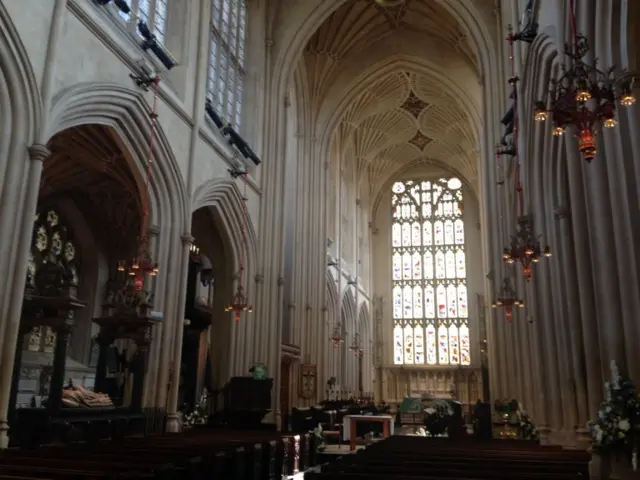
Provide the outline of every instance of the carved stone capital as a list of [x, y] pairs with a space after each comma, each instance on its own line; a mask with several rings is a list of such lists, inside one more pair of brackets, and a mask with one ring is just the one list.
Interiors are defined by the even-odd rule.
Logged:
[[51, 154], [51, 150], [44, 145], [38, 143], [31, 145], [28, 149], [29, 156], [32, 161], [37, 161], [44, 162]]
[[309, 312], [313, 310], [313, 306], [312, 308], [311, 304], [307, 303], [305, 307], [305, 309], [308, 313]]
[[182, 239], [184, 245], [189, 246], [193, 244], [195, 240], [195, 239], [190, 233], [186, 233], [181, 236], [181, 240]]
[[324, 314], [325, 313], [329, 310], [328, 309], [327, 305], [324, 305], [321, 310]]
[[262, 284], [264, 280], [264, 276], [262, 274], [258, 273], [257, 273], [254, 278], [255, 283], [260, 284]]
[[277, 280], [277, 285], [281, 287], [282, 286], [284, 285], [285, 281], [283, 276], [279, 276]]
[[273, 40], [269, 38], [268, 37], [265, 41], [265, 46], [269, 48], [271, 48], [274, 44]]
[[295, 310], [296, 308], [296, 304], [294, 303], [290, 303], [288, 306], [289, 309], [291, 310]]

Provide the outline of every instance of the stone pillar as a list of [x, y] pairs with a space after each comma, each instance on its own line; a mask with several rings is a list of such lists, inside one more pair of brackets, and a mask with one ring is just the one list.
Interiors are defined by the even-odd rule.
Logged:
[[[280, 374], [279, 370], [282, 321], [282, 303], [284, 232], [284, 213], [285, 147], [284, 142], [286, 129], [284, 120], [285, 116], [284, 99], [278, 96], [265, 95], [264, 101], [265, 120], [270, 127], [262, 140], [262, 157], [270, 159], [261, 166], [261, 181], [262, 195], [260, 207], [259, 248], [258, 257], [260, 274], [264, 277], [264, 283], [260, 285], [256, 294], [255, 315], [261, 319], [256, 326], [255, 338], [260, 339], [258, 349], [267, 366], [269, 374], [274, 377], [274, 388], [271, 396], [277, 423], [280, 417], [279, 404]], [[271, 70], [272, 51], [273, 41], [267, 38], [265, 45], [265, 92], [278, 91], [272, 84], [276, 77]]]
[[170, 432], [177, 432], [179, 428], [177, 415], [180, 371], [181, 363], [182, 344], [184, 329], [184, 307], [186, 299], [186, 280], [188, 273], [190, 248], [194, 240], [192, 234], [185, 234], [181, 236], [182, 242], [182, 246], [181, 251], [176, 252], [176, 256], [179, 260], [178, 269], [179, 276], [173, 276], [175, 293], [178, 298], [177, 306], [179, 311], [175, 312], [174, 323], [165, 326], [168, 329], [172, 328], [173, 336], [173, 355], [171, 362], [167, 362], [167, 367], [172, 372], [171, 379], [169, 377], [169, 370], [159, 380], [164, 384], [168, 384], [169, 390], [167, 402], [167, 424], [166, 429]]
[[[587, 193], [587, 219], [592, 257], [592, 263], [598, 273], [593, 276], [595, 300], [595, 308], [598, 319], [598, 329], [602, 351], [601, 368], [603, 376], [608, 376], [610, 360], [615, 360], [622, 370], [626, 368], [624, 352], [624, 334], [622, 322], [622, 313], [619, 295], [620, 288], [619, 273], [616, 268], [616, 259], [613, 218], [620, 213], [612, 209], [610, 188], [608, 184], [607, 159], [601, 136], [598, 140], [600, 144], [597, 156], [590, 164], [583, 160], [580, 162], [584, 175]], [[595, 2], [580, 3], [577, 10], [578, 28], [593, 43], [597, 39], [593, 24], [596, 12]], [[589, 63], [595, 58], [596, 54], [592, 49], [585, 60]], [[628, 241], [627, 238], [620, 241]]]
[[[16, 215], [19, 219], [17, 250], [13, 256], [6, 259], [7, 272], [14, 272], [12, 280], [7, 282], [6, 287], [10, 287], [10, 297], [5, 297], [8, 301], [8, 308], [1, 320], [2, 356], [1, 368], [2, 372], [0, 376], [3, 380], [0, 392], [0, 449], [8, 447], [8, 439], [7, 435], [8, 427], [7, 419], [8, 405], [15, 352], [21, 317], [24, 289], [26, 279], [28, 255], [30, 251], [33, 228], [33, 220], [35, 215], [44, 160], [52, 153], [44, 145], [35, 144], [29, 148], [29, 157], [31, 161], [27, 167], [28, 175], [25, 187], [26, 193], [22, 205], [16, 204], [16, 209], [13, 213], [3, 209], [3, 215]], [[15, 159], [16, 162], [22, 162], [22, 159]], [[4, 237], [2, 244], [5, 239], [10, 241], [10, 238]]]
[[[610, 215], [609, 235], [599, 235], [611, 239], [611, 246], [600, 260], [609, 264], [614, 275], [612, 286], [618, 293], [610, 300], [620, 306], [620, 316], [618, 322], [610, 325], [614, 311], [609, 311], [609, 318], [599, 317], [613, 328], [619, 326], [619, 336], [612, 340], [619, 350], [617, 361], [621, 369], [637, 379], [640, 372], [637, 350], [636, 340], [640, 331], [638, 320], [640, 313], [640, 297], [629, 292], [636, 292], [640, 289], [638, 268], [640, 264], [635, 246], [640, 237], [637, 226], [639, 221], [637, 185], [635, 183], [635, 173], [634, 158], [626, 155], [624, 151], [620, 125], [625, 119], [619, 112], [628, 108], [618, 104], [618, 117], [621, 121], [617, 128], [603, 128], [604, 132], [598, 137], [599, 150], [604, 154], [593, 161], [602, 163], [605, 171], [603, 181], [608, 180]], [[602, 69], [618, 63], [618, 59], [614, 57], [614, 46], [618, 39], [615, 34], [620, 29], [614, 24], [616, 9], [610, 1], [598, 0], [595, 9], [595, 29], [594, 54]], [[637, 131], [630, 136], [637, 136]]]

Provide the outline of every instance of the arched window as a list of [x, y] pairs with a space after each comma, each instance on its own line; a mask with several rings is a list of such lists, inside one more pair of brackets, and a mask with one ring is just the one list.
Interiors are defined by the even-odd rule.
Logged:
[[[73, 285], [80, 286], [81, 280], [79, 274], [80, 267], [78, 250], [63, 220], [56, 210], [50, 208], [43, 210], [38, 213], [35, 220], [32, 240], [27, 269], [27, 287], [33, 287], [37, 270], [45, 262], [54, 261], [62, 263], [71, 275]], [[32, 351], [39, 351], [52, 352], [55, 345], [55, 334], [47, 327], [35, 327], [30, 333], [25, 344], [26, 349]]]
[[215, 107], [217, 113], [237, 130], [240, 128], [242, 100], [245, 72], [243, 67], [244, 63], [244, 55], [246, 24], [246, 9], [243, 0], [213, 0], [211, 27], [210, 55], [207, 92]]
[[468, 324], [468, 296], [466, 282], [465, 236], [462, 214], [462, 182], [456, 178], [442, 179], [434, 181], [406, 181], [393, 183], [392, 192], [392, 259], [394, 339], [394, 364], [470, 365], [470, 340]]
[[167, 23], [167, 4], [168, 0], [130, 0], [129, 5], [131, 10], [131, 14], [126, 14], [120, 11], [120, 15], [127, 23], [132, 31], [137, 31], [137, 19], [142, 20], [149, 28], [156, 37], [159, 43], [164, 43]]

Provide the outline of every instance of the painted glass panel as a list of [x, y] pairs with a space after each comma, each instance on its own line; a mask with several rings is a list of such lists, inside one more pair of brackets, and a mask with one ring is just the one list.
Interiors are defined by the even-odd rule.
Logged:
[[466, 264], [464, 223], [461, 211], [463, 188], [458, 178], [442, 178], [437, 180], [395, 182], [392, 186], [392, 224], [391, 228], [394, 336], [394, 360], [395, 364], [470, 365], [470, 341], [468, 323], [468, 294], [466, 284]]
[[425, 360], [424, 345], [424, 327], [418, 327], [414, 329], [415, 356], [415, 364], [424, 364]]

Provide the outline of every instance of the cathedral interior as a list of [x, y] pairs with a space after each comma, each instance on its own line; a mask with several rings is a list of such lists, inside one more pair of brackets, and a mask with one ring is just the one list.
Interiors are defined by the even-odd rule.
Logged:
[[[140, 452], [202, 447], [211, 432], [251, 431], [264, 456], [253, 474], [234, 456], [211, 466], [213, 478], [294, 478], [323, 455], [331, 461], [304, 478], [361, 478], [332, 466], [329, 441], [368, 443], [360, 471], [374, 479], [403, 478], [403, 473], [374, 473], [374, 457], [412, 450], [430, 471], [438, 453], [464, 462], [465, 449], [431, 439], [422, 448], [408, 443], [425, 424], [428, 437], [489, 435], [504, 441], [485, 455], [512, 454], [503, 468], [530, 469], [513, 452], [535, 440], [528, 457], [587, 464], [589, 470], [517, 478], [634, 478], [640, 441], [640, 399], [633, 382], [640, 381], [640, 255], [640, 111], [635, 104], [640, 38], [640, 2], [633, 0], [58, 0], [0, 0], [0, 478], [95, 478], [90, 461], [71, 472], [28, 456], [5, 457], [2, 451], [48, 451], [42, 445], [105, 442], [104, 459], [143, 435]], [[515, 478], [469, 461], [468, 472], [410, 478]], [[355, 424], [368, 407], [375, 414], [370, 434], [391, 438], [369, 444]], [[449, 418], [446, 433], [436, 431], [433, 415]], [[189, 470], [177, 470], [167, 478], [201, 478]]]

